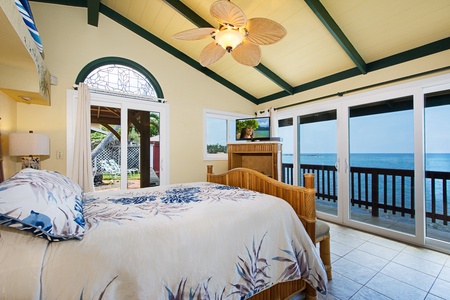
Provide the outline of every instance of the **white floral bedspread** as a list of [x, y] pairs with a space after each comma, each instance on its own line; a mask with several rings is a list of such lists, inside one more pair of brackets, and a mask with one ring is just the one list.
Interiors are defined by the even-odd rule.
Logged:
[[40, 295], [28, 299], [167, 299], [245, 299], [281, 281], [305, 278], [321, 293], [326, 293], [327, 277], [321, 260], [294, 211], [285, 201], [274, 197], [236, 188], [209, 183], [190, 183], [135, 190], [88, 193], [83, 205], [87, 228], [83, 239], [58, 242], [46, 242], [48, 246], [42, 259], [41, 282]]

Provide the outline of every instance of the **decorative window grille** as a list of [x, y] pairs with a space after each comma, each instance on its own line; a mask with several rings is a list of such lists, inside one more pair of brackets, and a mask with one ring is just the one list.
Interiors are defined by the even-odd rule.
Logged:
[[153, 86], [146, 76], [137, 71], [136, 70], [126, 66], [118, 64], [107, 64], [96, 68], [85, 78], [84, 82], [93, 90], [98, 93], [117, 94], [122, 94], [145, 100], [158, 100], [157, 94]]

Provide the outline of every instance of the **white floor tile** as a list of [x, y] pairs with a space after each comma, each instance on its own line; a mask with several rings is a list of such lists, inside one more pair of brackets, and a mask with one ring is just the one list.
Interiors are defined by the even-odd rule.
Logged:
[[385, 247], [377, 244], [371, 243], [370, 241], [363, 244], [357, 248], [357, 249], [374, 255], [388, 260], [391, 260], [399, 254], [399, 251], [388, 248]]
[[330, 249], [331, 253], [332, 253], [339, 256], [343, 256], [345, 255], [354, 249], [354, 247], [349, 246], [345, 244], [341, 243], [331, 240], [330, 243]]
[[354, 281], [363, 285], [367, 283], [372, 277], [376, 275], [377, 272], [362, 265], [343, 258], [336, 262], [332, 264], [333, 272], [338, 273]]
[[388, 300], [392, 298], [390, 298], [376, 291], [364, 286], [350, 299], [353, 300]]
[[406, 245], [402, 243], [385, 238], [376, 236], [374, 238], [370, 239], [370, 242], [376, 244], [386, 247], [393, 250], [400, 251], [401, 251], [406, 248]]
[[386, 266], [389, 261], [385, 259], [375, 255], [362, 251], [358, 249], [355, 249], [344, 256], [343, 258], [359, 264], [366, 267], [378, 272], [379, 271]]
[[445, 265], [446, 262], [449, 256], [449, 255], [444, 254], [439, 252], [428, 249], [418, 247], [410, 246], [409, 245], [401, 252], [403, 253], [418, 257], [441, 265]]
[[444, 299], [450, 299], [450, 285], [448, 281], [440, 280], [442, 279], [437, 279], [430, 291], [430, 294], [440, 297]]
[[449, 282], [450, 285], [450, 267], [444, 267], [441, 271], [438, 277], [438, 278]]
[[425, 299], [426, 300], [445, 300], [445, 299], [434, 295], [429, 293]]
[[378, 273], [375, 277], [366, 284], [366, 286], [392, 299], [405, 300], [405, 299], [412, 300], [421, 300], [425, 298], [428, 293], [396, 279], [380, 273]]
[[[331, 243], [331, 255], [333, 270], [333, 278], [328, 285], [329, 293], [325, 295], [318, 294], [318, 300], [379, 300], [395, 299], [404, 300], [413, 300], [417, 299], [434, 300], [450, 299], [450, 256], [439, 252], [409, 245], [335, 224], [330, 223]], [[290, 300], [302, 300], [301, 295]]]
[[432, 286], [436, 278], [435, 277], [404, 266], [393, 262], [390, 262], [386, 267], [382, 269], [380, 273], [387, 275], [403, 282], [421, 289], [426, 292], [428, 292]]
[[424, 259], [418, 257], [403, 253], [398, 254], [393, 260], [395, 262], [413, 269], [427, 274], [432, 276], [437, 277], [443, 267], [442, 265], [434, 263], [430, 261], [424, 261]]
[[362, 285], [338, 273], [333, 273], [333, 278], [328, 285], [329, 293], [337, 298], [342, 300], [346, 299], [350, 299], [362, 286]]
[[337, 234], [333, 234], [332, 239], [333, 241], [341, 243], [351, 247], [355, 248], [359, 246], [365, 242], [365, 240], [359, 238], [345, 233], [335, 233]]

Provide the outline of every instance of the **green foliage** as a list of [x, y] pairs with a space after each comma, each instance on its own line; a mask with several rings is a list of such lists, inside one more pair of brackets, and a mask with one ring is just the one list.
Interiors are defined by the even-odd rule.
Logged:
[[134, 125], [131, 125], [129, 131], [128, 136], [128, 140], [134, 142], [138, 144], [140, 143], [140, 135], [137, 131]]
[[254, 130], [256, 130], [258, 127], [258, 123], [257, 121], [253, 119], [248, 119], [250, 120], [240, 121], [236, 121], [236, 132], [239, 133], [240, 133], [243, 128], [247, 128], [250, 127]]
[[227, 153], [227, 146], [225, 145], [221, 145], [218, 144], [214, 145], [207, 145], [207, 153], [212, 154], [214, 154], [222, 152]]
[[[91, 145], [92, 149], [96, 149], [95, 148], [105, 137], [107, 135], [100, 132], [95, 131], [91, 131]], [[102, 126], [100, 127], [104, 130], [107, 130]]]
[[[159, 131], [160, 125], [159, 114], [154, 113], [150, 113], [149, 117], [150, 119], [147, 124], [150, 128], [150, 137], [157, 136], [160, 134], [160, 129]], [[96, 148], [106, 136], [105, 133], [95, 131], [91, 131], [91, 143], [92, 149]], [[134, 125], [135, 124], [130, 124], [128, 135], [128, 140], [134, 142], [138, 145], [140, 142], [140, 134]], [[107, 128], [101, 125], [100, 124], [100, 129], [105, 132], [110, 132]], [[121, 135], [122, 128], [120, 128], [116, 131]], [[112, 138], [115, 139], [115, 137]]]
[[160, 126], [160, 118], [159, 114], [151, 113], [150, 114], [150, 133], [152, 137], [160, 134], [159, 130]]

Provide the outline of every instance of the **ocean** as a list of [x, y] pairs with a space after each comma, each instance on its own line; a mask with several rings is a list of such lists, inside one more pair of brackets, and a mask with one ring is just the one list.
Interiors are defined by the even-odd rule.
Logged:
[[[374, 153], [372, 154], [350, 154], [350, 167], [357, 167], [382, 168], [393, 169], [414, 170], [414, 154], [410, 153]], [[433, 171], [450, 172], [450, 153], [434, 153], [427, 154], [425, 159], [426, 171]], [[336, 154], [325, 154], [321, 153], [315, 154], [304, 154], [300, 156], [301, 164], [310, 164], [334, 166], [336, 162]], [[440, 213], [444, 210], [443, 201], [443, 189], [442, 182], [437, 182], [434, 188], [437, 201], [436, 211]], [[426, 196], [426, 208], [428, 212], [431, 208], [431, 198], [430, 194], [431, 188], [430, 182], [428, 179], [425, 184]], [[410, 207], [410, 200], [411, 182], [406, 183], [405, 192], [407, 207]], [[283, 154], [282, 163], [293, 163], [293, 154]], [[396, 189], [396, 194], [400, 195], [400, 184]], [[392, 185], [392, 179], [388, 179], [388, 185]], [[447, 181], [448, 189], [450, 189], [450, 182]], [[369, 187], [370, 189], [370, 180]]]
[[[385, 153], [361, 154], [350, 154], [350, 166], [359, 167], [383, 168], [400, 169], [410, 170], [414, 169], [414, 153]], [[431, 154], [426, 154], [425, 162], [427, 171], [439, 171], [450, 172], [450, 153], [433, 153]], [[337, 159], [335, 154], [311, 154], [301, 154], [300, 159], [302, 164], [313, 164], [328, 165], [332, 166], [335, 165]], [[282, 161], [284, 163], [293, 163], [293, 154], [283, 154]]]

